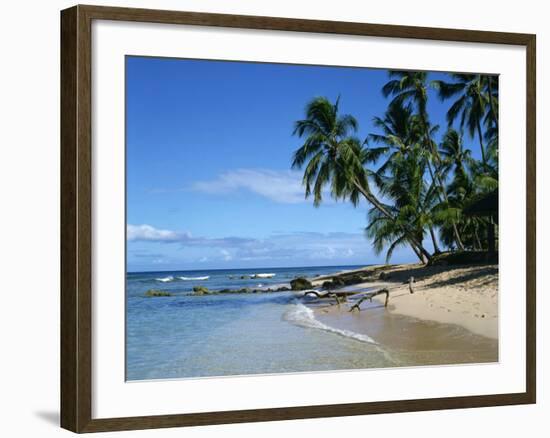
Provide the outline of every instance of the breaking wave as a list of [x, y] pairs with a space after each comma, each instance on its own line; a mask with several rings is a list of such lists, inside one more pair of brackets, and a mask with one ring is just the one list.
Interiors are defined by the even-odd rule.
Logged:
[[319, 321], [315, 318], [313, 310], [301, 303], [297, 303], [292, 305], [291, 309], [287, 310], [283, 316], [284, 319], [298, 326], [308, 328], [313, 328], [337, 334], [341, 336], [376, 345], [378, 343], [365, 334], [360, 334], [347, 330], [331, 327]]

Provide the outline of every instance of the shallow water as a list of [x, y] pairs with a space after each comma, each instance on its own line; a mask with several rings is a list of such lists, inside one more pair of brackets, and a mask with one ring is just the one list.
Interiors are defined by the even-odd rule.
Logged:
[[[127, 275], [126, 363], [128, 380], [137, 380], [282, 373], [377, 368], [401, 366], [491, 362], [498, 360], [498, 341], [473, 335], [460, 327], [428, 322], [393, 314], [376, 302], [362, 306], [361, 314], [349, 313], [346, 306], [321, 309], [316, 299], [297, 299], [302, 293], [284, 292], [191, 296], [192, 286], [202, 285], [211, 290], [285, 286], [293, 277], [323, 275], [357, 267], [302, 268], [241, 271], [211, 271], [144, 273], [131, 273]], [[273, 279], [240, 279], [241, 276], [260, 272], [277, 273]], [[169, 297], [144, 297], [145, 292], [152, 288], [168, 291], [173, 295]], [[208, 275], [209, 280], [186, 280]]]
[[[211, 289], [252, 287], [256, 284], [278, 285], [294, 276], [324, 274], [354, 267], [329, 267], [325, 268], [304, 268], [268, 271], [278, 273], [274, 279], [230, 280], [228, 271], [186, 273], [186, 277], [210, 275], [209, 281], [160, 281], [155, 279], [176, 278], [178, 273], [165, 273], [129, 274], [127, 278], [127, 380], [133, 380], [276, 373], [384, 367], [393, 365], [382, 349], [366, 335], [333, 328], [315, 320], [312, 311], [301, 303], [292, 292], [253, 294], [188, 296], [193, 285], [204, 285]], [[145, 291], [153, 287], [174, 293], [172, 297], [144, 297]]]

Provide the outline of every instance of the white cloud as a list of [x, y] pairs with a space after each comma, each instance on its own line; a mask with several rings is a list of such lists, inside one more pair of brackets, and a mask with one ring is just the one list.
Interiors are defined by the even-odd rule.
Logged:
[[[243, 263], [255, 263], [263, 266], [308, 265], [325, 264], [329, 261], [335, 264], [375, 262], [377, 258], [373, 256], [371, 246], [363, 233], [332, 232], [326, 233], [308, 231], [271, 234], [262, 238], [234, 237], [194, 237], [188, 232], [181, 232], [165, 229], [159, 229], [147, 224], [141, 225], [128, 225], [128, 240], [134, 242], [145, 242], [170, 244], [171, 248], [167, 248], [165, 253], [157, 244], [147, 256], [153, 260], [152, 264], [173, 262], [179, 260], [178, 264], [189, 263], [211, 264], [215, 266], [241, 265]], [[140, 246], [136, 258], [143, 259], [145, 249]]]
[[352, 257], [355, 253], [351, 248], [347, 248], [344, 252], [343, 255], [346, 257]]
[[236, 169], [238, 170], [228, 171], [221, 174], [215, 179], [207, 181], [198, 181], [193, 184], [191, 189], [195, 191], [211, 194], [224, 194], [242, 191], [250, 192], [264, 197], [278, 203], [288, 203], [292, 204], [305, 202], [305, 192], [302, 183], [302, 177], [300, 172], [284, 171], [278, 171], [259, 169]]
[[161, 229], [156, 228], [148, 224], [137, 225], [127, 224], [127, 241], [142, 241], [172, 243], [179, 243], [184, 246], [205, 247], [235, 247], [248, 244], [255, 241], [256, 239], [236, 237], [231, 236], [219, 238], [193, 237], [189, 232], [179, 232], [171, 230]]
[[180, 234], [170, 230], [165, 230], [154, 228], [153, 226], [145, 224], [139, 225], [133, 225], [127, 224], [127, 240], [132, 241], [163, 241], [167, 242], [180, 240], [183, 237], [191, 237], [187, 234], [181, 235]]
[[233, 258], [229, 251], [225, 250], [226, 249], [221, 249], [220, 252], [222, 256], [224, 261], [229, 261], [233, 259]]

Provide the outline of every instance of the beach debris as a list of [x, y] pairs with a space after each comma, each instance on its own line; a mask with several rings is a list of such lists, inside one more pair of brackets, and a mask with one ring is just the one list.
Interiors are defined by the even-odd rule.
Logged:
[[384, 307], [387, 307], [389, 299], [389, 289], [385, 288], [376, 291], [367, 293], [351, 307], [349, 311], [357, 310], [360, 311], [360, 306], [363, 301], [368, 300], [371, 302], [374, 297], [381, 294], [385, 294], [386, 296]]
[[292, 290], [296, 291], [300, 291], [310, 289], [312, 289], [313, 286], [311, 282], [305, 278], [301, 277], [300, 277], [290, 281], [290, 285]]
[[156, 289], [150, 289], [145, 292], [145, 296], [148, 297], [168, 297], [173, 295], [169, 292]]
[[329, 298], [334, 298], [338, 307], [342, 303], [347, 302], [347, 298], [348, 296], [357, 294], [357, 292], [353, 291], [326, 292], [324, 293], [318, 290], [314, 289], [304, 291], [303, 297], [310, 296], [314, 296], [320, 299]]
[[413, 276], [411, 276], [408, 281], [410, 295], [414, 293], [413, 286], [414, 281], [415, 281]]

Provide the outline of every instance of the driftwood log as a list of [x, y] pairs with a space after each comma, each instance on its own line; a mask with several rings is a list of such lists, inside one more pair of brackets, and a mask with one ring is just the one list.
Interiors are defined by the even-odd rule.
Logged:
[[[337, 305], [347, 301], [347, 296], [357, 294], [357, 292], [345, 291], [323, 293], [315, 289], [304, 291], [303, 297], [310, 295], [320, 298], [335, 298]], [[385, 294], [386, 296], [384, 304], [384, 308], [388, 306], [390, 291], [388, 288], [383, 288], [372, 292], [366, 293], [351, 307], [349, 311], [360, 310], [360, 306], [364, 300], [368, 300], [371, 302], [374, 297], [378, 295]], [[413, 285], [415, 281], [412, 275], [408, 280], [408, 287], [410, 294], [414, 293]]]
[[304, 291], [303, 297], [305, 297], [309, 295], [314, 296], [318, 298], [345, 298], [348, 296], [357, 294], [357, 292], [355, 291], [342, 291], [334, 292], [328, 291], [324, 293], [318, 290], [312, 289], [310, 290]]
[[360, 306], [363, 301], [368, 300], [372, 302], [372, 298], [376, 296], [381, 294], [385, 294], [386, 296], [384, 307], [387, 307], [389, 299], [389, 290], [386, 288], [384, 288], [379, 290], [372, 292], [366, 294], [350, 308], [350, 312], [356, 309], [360, 311]]

